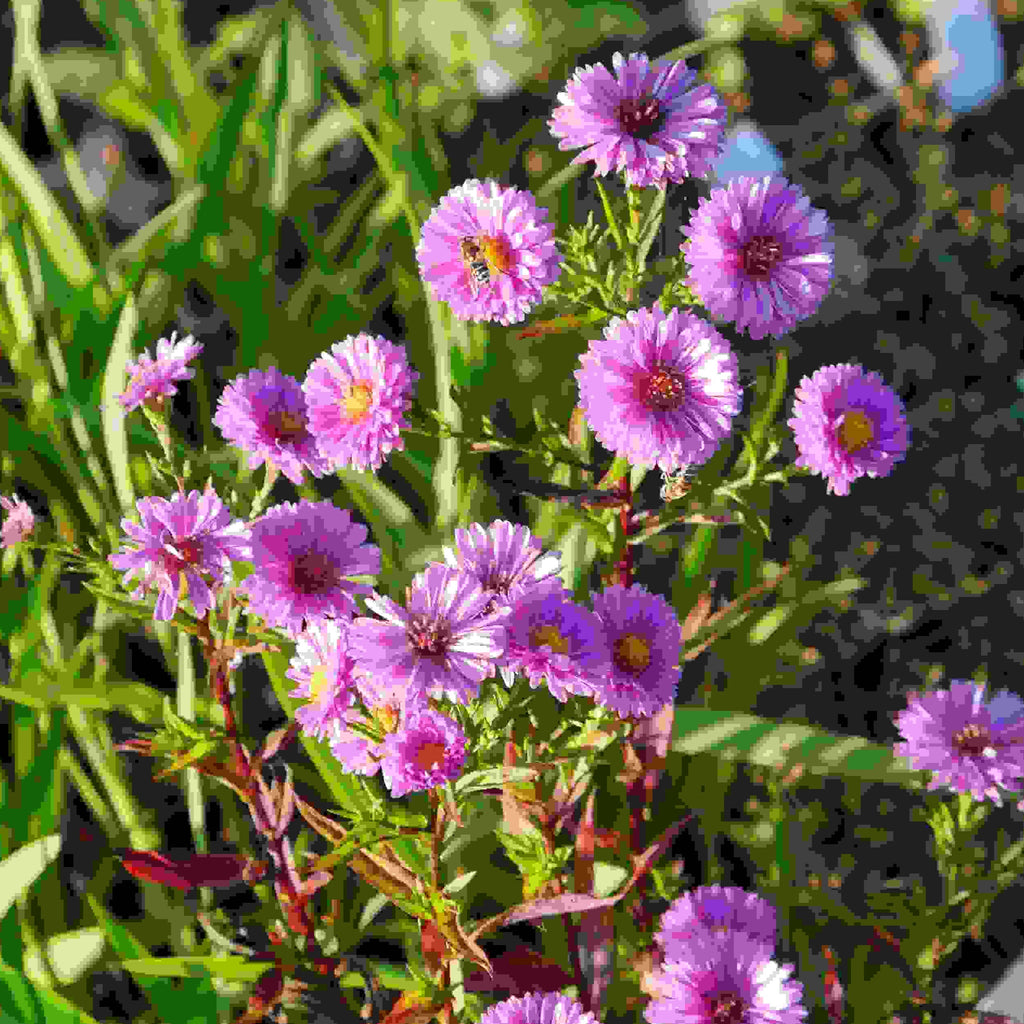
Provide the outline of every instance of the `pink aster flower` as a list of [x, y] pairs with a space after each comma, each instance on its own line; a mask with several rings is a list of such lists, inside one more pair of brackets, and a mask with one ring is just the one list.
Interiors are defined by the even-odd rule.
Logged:
[[496, 519], [487, 528], [475, 522], [467, 529], [455, 529], [455, 549], [443, 548], [444, 559], [450, 567], [470, 576], [488, 592], [494, 606], [501, 605], [513, 606], [519, 600], [543, 591], [561, 593], [564, 589], [560, 575], [561, 551], [545, 552], [542, 541], [532, 534], [527, 526]]
[[727, 108], [711, 84], [696, 85], [697, 72], [688, 69], [684, 60], [656, 62], [652, 67], [646, 54], [635, 53], [626, 58], [620, 52], [613, 55], [614, 76], [600, 63], [576, 69], [547, 124], [552, 134], [559, 139], [559, 150], [587, 147], [573, 159], [572, 164], [595, 160], [597, 174], [606, 175], [610, 170], [625, 171], [627, 185], [666, 187], [668, 182], [681, 182], [687, 177], [705, 177], [723, 149]]
[[302, 630], [304, 620], [308, 622], [327, 617], [350, 618], [356, 609], [355, 595], [372, 593], [370, 585], [355, 582], [350, 577], [380, 573], [381, 555], [378, 546], [364, 543], [369, 533], [366, 527], [353, 521], [350, 510], [338, 508], [329, 501], [313, 502], [303, 499], [298, 504], [284, 503], [270, 509], [252, 525], [252, 559], [256, 570], [239, 585], [239, 592], [249, 594], [249, 613], [264, 618], [269, 627], [280, 626], [295, 636]]
[[330, 750], [346, 772], [368, 776], [373, 776], [379, 771], [383, 754], [383, 744], [372, 740], [362, 733], [352, 728], [353, 722], [365, 722], [360, 714], [350, 710], [333, 723], [334, 732], [330, 739]]
[[427, 790], [458, 777], [465, 761], [468, 740], [460, 725], [451, 718], [429, 708], [422, 708], [409, 715], [396, 732], [389, 733], [384, 737], [381, 770], [386, 784], [393, 797], [400, 797], [411, 791]]
[[481, 1016], [479, 1024], [597, 1024], [597, 1019], [593, 1013], [585, 1011], [581, 1005], [571, 997], [555, 992], [544, 993], [535, 991], [522, 996], [514, 996], [487, 1008]]
[[947, 788], [952, 791], [971, 794], [975, 800], [988, 799], [1001, 807], [1000, 789], [1019, 790], [1018, 780], [1024, 777], [1024, 702], [1007, 691], [1001, 691], [986, 702], [984, 698], [985, 684], [953, 680], [949, 689], [910, 695], [908, 707], [895, 715], [895, 723], [905, 741], [894, 744], [894, 754], [909, 759], [912, 768], [932, 771], [928, 789]]
[[404, 347], [392, 343], [383, 337], [360, 333], [337, 343], [310, 366], [303, 384], [310, 427], [321, 455], [332, 462], [334, 468], [351, 467], [358, 470], [378, 470], [390, 452], [404, 450], [404, 441], [399, 432], [410, 425], [404, 416], [411, 406], [414, 384], [421, 374], [410, 369]]
[[560, 258], [554, 239], [555, 226], [545, 219], [547, 208], [538, 208], [532, 193], [512, 187], [503, 188], [494, 181], [469, 180], [447, 192], [424, 223], [416, 253], [422, 278], [429, 286], [432, 299], [447, 302], [459, 319], [476, 321], [491, 320], [506, 325], [523, 321], [530, 308], [542, 300], [542, 288], [560, 276]]
[[211, 487], [201, 495], [193, 489], [187, 496], [178, 492], [169, 500], [159, 497], [141, 498], [135, 503], [141, 520], [139, 525], [126, 517], [121, 520], [121, 528], [138, 547], [132, 548], [125, 542], [120, 552], [109, 555], [108, 559], [115, 568], [127, 571], [123, 577], [125, 586], [137, 574], [141, 581], [130, 596], [139, 601], [148, 587], [157, 586], [159, 590], [154, 612], [154, 620], [166, 621], [174, 617], [185, 583], [198, 618], [214, 607], [214, 596], [205, 577], [217, 587], [222, 583], [232, 560], [248, 560], [250, 556], [249, 528], [240, 520], [232, 520], [230, 511]]
[[330, 471], [329, 462], [318, 454], [316, 442], [308, 428], [305, 398], [300, 383], [293, 377], [282, 374], [273, 366], [265, 372], [255, 370], [236, 378], [221, 394], [213, 421], [229, 443], [250, 453], [248, 463], [249, 469], [256, 469], [265, 461], [279, 469], [296, 485], [302, 484], [304, 465], [317, 478]]
[[204, 346], [195, 342], [191, 335], [175, 343], [176, 332], [172, 332], [170, 341], [161, 337], [157, 342], [155, 361], [145, 349], [136, 361], [129, 361], [126, 368], [130, 377], [126, 390], [117, 397], [126, 413], [148, 401], [159, 405], [163, 400], [162, 396], [173, 396], [177, 391], [173, 381], [192, 379], [196, 371], [187, 367], [187, 363], [202, 351]]
[[296, 710], [295, 717], [305, 734], [317, 739], [333, 733], [333, 723], [342, 720], [355, 703], [356, 690], [353, 672], [355, 664], [347, 655], [349, 623], [347, 619], [324, 619], [310, 621], [297, 638], [296, 650], [285, 676], [300, 684], [288, 696], [306, 699], [310, 702]]
[[802, 1005], [803, 987], [799, 981], [789, 979], [795, 966], [773, 961], [771, 949], [743, 932], [734, 931], [693, 940], [684, 959], [665, 961], [657, 972], [656, 985], [660, 995], [645, 1007], [645, 1018], [651, 1024], [796, 1024], [806, 1018], [808, 1010]]
[[603, 339], [592, 340], [581, 358], [581, 368], [575, 371], [583, 413], [603, 446], [637, 465], [656, 465], [666, 472], [708, 460], [731, 429], [732, 418], [742, 408], [742, 391], [738, 381], [738, 362], [726, 339], [714, 327], [696, 315], [673, 308], [666, 315], [658, 305], [628, 312], [625, 319], [614, 317], [605, 328]]
[[820, 367], [810, 378], [805, 376], [795, 391], [794, 414], [787, 424], [793, 429], [799, 454], [796, 463], [828, 478], [827, 494], [848, 495], [851, 482], [861, 476], [882, 477], [889, 475], [895, 463], [904, 459], [909, 443], [909, 431], [903, 405], [898, 396], [873, 372], [865, 373], [861, 367], [853, 364], [838, 364]]
[[373, 679], [391, 678], [396, 683], [403, 682], [410, 697], [444, 696], [455, 702], [466, 703], [478, 695], [480, 682], [493, 675], [506, 646], [506, 632], [502, 621], [508, 610], [502, 607], [488, 614], [489, 595], [474, 579], [446, 566], [434, 562], [414, 578], [409, 592], [407, 609], [376, 593], [365, 601], [368, 607], [382, 616], [385, 621], [365, 617], [354, 619], [349, 637], [349, 650], [360, 669]]
[[0, 549], [10, 547], [26, 539], [31, 533], [35, 524], [35, 517], [27, 503], [15, 494], [9, 499], [0, 495], [0, 505], [7, 514], [0, 532]]
[[610, 708], [621, 716], [650, 717], [675, 697], [679, 676], [678, 660], [680, 640], [680, 626], [675, 612], [665, 599], [649, 592], [639, 583], [628, 588], [615, 584], [593, 598], [594, 611], [601, 620], [611, 657], [610, 669], [606, 677], [593, 677], [596, 701]]
[[709, 932], [739, 931], [764, 944], [770, 956], [776, 943], [776, 914], [773, 906], [758, 895], [733, 886], [710, 885], [689, 891], [673, 901], [661, 917], [655, 940], [665, 951], [665, 959], [685, 960], [685, 949], [695, 936], [699, 938]]
[[767, 332], [777, 337], [791, 330], [799, 320], [814, 314], [828, 290], [834, 270], [832, 228], [825, 212], [812, 206], [800, 187], [777, 175], [758, 178], [742, 176], [731, 179], [725, 188], [713, 189], [709, 198], [701, 198], [687, 228], [681, 229], [689, 237], [680, 247], [691, 270], [685, 283], [697, 294], [709, 312], [735, 322], [739, 330], [748, 330], [751, 338], [761, 340]]
[[532, 688], [538, 688], [546, 678], [548, 689], [563, 704], [571, 693], [593, 696], [594, 688], [589, 679], [606, 671], [609, 656], [601, 622], [596, 615], [574, 603], [560, 592], [547, 593], [540, 591], [524, 598], [515, 604], [506, 624], [508, 632], [507, 666], [512, 671], [526, 674]]

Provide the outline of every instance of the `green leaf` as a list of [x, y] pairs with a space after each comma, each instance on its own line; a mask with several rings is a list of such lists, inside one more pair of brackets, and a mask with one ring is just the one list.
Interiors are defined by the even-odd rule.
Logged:
[[683, 754], [711, 753], [728, 760], [738, 760], [786, 771], [800, 764], [805, 771], [832, 776], [885, 782], [913, 789], [923, 788], [929, 774], [905, 767], [905, 762], [894, 755], [891, 748], [856, 736], [838, 736], [816, 727], [789, 722], [779, 722], [748, 714], [691, 707], [678, 707], [675, 714], [671, 750]]
[[182, 956], [178, 957], [153, 957], [126, 960], [111, 964], [112, 969], [119, 967], [137, 975], [155, 977], [205, 978], [208, 973], [228, 980], [243, 981], [254, 981], [274, 965], [269, 962], [251, 962], [239, 956]]
[[639, 272], [643, 273], [646, 267], [646, 260], [655, 239], [661, 227], [664, 212], [667, 193], [667, 189], [654, 189], [654, 199], [640, 228], [637, 246], [637, 260]]
[[[135, 980], [152, 1004], [162, 1024], [192, 1024], [196, 1020], [209, 1021], [217, 1019], [218, 1009], [217, 995], [208, 978], [189, 978], [177, 984], [165, 978], [140, 975]], [[126, 927], [111, 918], [102, 905], [92, 894], [86, 892], [86, 897], [96, 917], [100, 922], [115, 953], [124, 960], [151, 960], [149, 949], [136, 939]]]
[[12, 1015], [16, 1024], [99, 1024], [96, 1020], [62, 996], [29, 980], [26, 976], [8, 965], [0, 963], [0, 1013]]
[[128, 450], [124, 410], [116, 396], [125, 390], [126, 382], [126, 367], [132, 355], [132, 340], [138, 328], [139, 320], [133, 296], [130, 291], [126, 296], [108, 357], [102, 385], [102, 425], [108, 460], [121, 509], [126, 512], [132, 511], [134, 503], [134, 494], [128, 458]]
[[[88, 927], [54, 935], [46, 941], [47, 956], [57, 981], [63, 985], [73, 984], [85, 975], [101, 956], [105, 943], [104, 931], [98, 927]], [[24, 961], [24, 973], [30, 980], [45, 986], [46, 970], [41, 952], [31, 948], [26, 953]]]
[[51, 258], [69, 284], [75, 289], [84, 287], [93, 277], [94, 269], [85, 250], [54, 196], [46, 186], [38, 171], [21, 149], [13, 135], [0, 122], [0, 166], [21, 198]]
[[1, 920], [20, 895], [26, 892], [58, 856], [62, 842], [59, 833], [38, 839], [24, 846], [0, 862], [0, 918]]
[[501, 788], [503, 782], [527, 782], [537, 778], [537, 770], [519, 767], [497, 767], [470, 772], [458, 778], [453, 785], [454, 791], [457, 797], [462, 797], [470, 793], [488, 789]]

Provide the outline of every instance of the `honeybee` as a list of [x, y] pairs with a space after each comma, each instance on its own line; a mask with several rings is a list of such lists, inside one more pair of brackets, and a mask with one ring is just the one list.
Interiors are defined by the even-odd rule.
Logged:
[[511, 263], [506, 245], [499, 238], [464, 236], [459, 241], [459, 254], [463, 264], [469, 272], [469, 283], [474, 298], [478, 297], [480, 286], [490, 283], [492, 269], [500, 273], [508, 274], [508, 267]]

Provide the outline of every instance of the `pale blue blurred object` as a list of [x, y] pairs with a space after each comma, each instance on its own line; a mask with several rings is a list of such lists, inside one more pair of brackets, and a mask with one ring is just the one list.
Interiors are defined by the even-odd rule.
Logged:
[[954, 113], [964, 113], [982, 105], [1002, 88], [1005, 78], [1005, 63], [1001, 37], [994, 20], [990, 4], [982, 0], [934, 0], [924, 8], [928, 24], [930, 48], [939, 66], [936, 82], [939, 95]]
[[711, 177], [722, 185], [734, 176], [745, 175], [758, 177], [783, 173], [783, 160], [770, 142], [751, 120], [736, 124], [727, 134], [725, 148], [722, 155], [712, 166]]

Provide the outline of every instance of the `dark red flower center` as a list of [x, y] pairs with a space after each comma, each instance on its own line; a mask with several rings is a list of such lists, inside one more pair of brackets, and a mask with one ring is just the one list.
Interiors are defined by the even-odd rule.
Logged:
[[291, 564], [291, 582], [294, 588], [305, 594], [323, 593], [337, 586], [340, 580], [336, 564], [323, 553], [315, 550], [300, 553]]
[[975, 757], [983, 756], [985, 749], [992, 746], [990, 735], [986, 728], [972, 722], [954, 735], [953, 741], [958, 753], [962, 756]]
[[431, 741], [421, 745], [414, 759], [416, 766], [425, 771], [429, 771], [435, 763], [440, 766], [444, 765], [445, 748], [443, 744]]
[[278, 408], [268, 414], [266, 427], [269, 434], [276, 441], [289, 441], [296, 438], [304, 432], [306, 428], [303, 419], [285, 409]]
[[414, 616], [411, 621], [407, 633], [409, 642], [414, 651], [424, 655], [433, 656], [439, 656], [446, 653], [451, 641], [451, 632], [447, 622], [435, 620], [424, 616]]
[[200, 565], [202, 561], [203, 551], [201, 543], [193, 537], [180, 540], [170, 541], [170, 545], [176, 554], [166, 549], [162, 553], [162, 560], [164, 568], [172, 574]]
[[750, 239], [743, 247], [741, 251], [741, 261], [744, 272], [751, 277], [767, 279], [775, 265], [782, 256], [782, 247], [773, 236], [759, 235]]
[[622, 131], [632, 136], [647, 140], [658, 130], [661, 120], [660, 104], [655, 96], [644, 96], [624, 99], [617, 108], [617, 116]]
[[675, 370], [663, 367], [659, 367], [649, 374], [640, 384], [638, 398], [647, 408], [654, 410], [665, 411], [678, 408], [686, 396], [686, 383], [684, 375]]
[[742, 1024], [746, 1007], [746, 1003], [736, 993], [726, 993], [712, 998], [709, 1002], [708, 1012], [710, 1013], [710, 1020], [717, 1024]]

